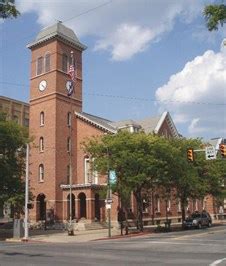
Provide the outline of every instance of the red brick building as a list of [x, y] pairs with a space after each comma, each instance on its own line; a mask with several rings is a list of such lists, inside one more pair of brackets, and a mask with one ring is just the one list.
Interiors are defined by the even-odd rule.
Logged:
[[[30, 135], [33, 139], [30, 152], [30, 185], [34, 198], [34, 207], [30, 213], [30, 220], [35, 221], [49, 219], [64, 221], [69, 219], [69, 204], [70, 174], [72, 186], [72, 218], [78, 220], [84, 218], [89, 222], [98, 220], [103, 222], [106, 218], [105, 203], [99, 192], [101, 186], [106, 186], [107, 180], [106, 176], [101, 176], [96, 173], [91, 172], [89, 166], [90, 160], [82, 150], [79, 144], [87, 137], [108, 133], [113, 134], [120, 130], [128, 130], [135, 133], [141, 129], [148, 133], [152, 132], [171, 137], [178, 137], [179, 135], [169, 113], [165, 112], [160, 116], [137, 121], [129, 120], [114, 122], [92, 115], [83, 112], [82, 85], [82, 52], [87, 48], [78, 39], [74, 32], [60, 22], [50, 27], [43, 29], [37, 36], [36, 40], [27, 46], [31, 51], [30, 103], [30, 123], [29, 127]], [[74, 92], [69, 98], [67, 89], [69, 77], [67, 73], [70, 64], [71, 52], [73, 52], [74, 59], [76, 66], [76, 79]], [[147, 218], [156, 213], [156, 218], [165, 217], [165, 203], [156, 198], [152, 208], [143, 209]], [[180, 217], [179, 203], [173, 202], [167, 202], [169, 215], [176, 218]], [[113, 195], [112, 220], [117, 221], [117, 208], [119, 204], [117, 197]], [[192, 205], [191, 210], [204, 207], [197, 201]], [[136, 206], [132, 199], [131, 205], [132, 211]]]

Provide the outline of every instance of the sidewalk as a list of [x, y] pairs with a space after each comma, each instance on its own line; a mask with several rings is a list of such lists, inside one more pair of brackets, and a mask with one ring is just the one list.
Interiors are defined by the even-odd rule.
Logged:
[[[31, 242], [35, 242], [58, 243], [72, 243], [87, 242], [89, 241], [109, 239], [108, 234], [108, 229], [100, 229], [98, 230], [91, 230], [75, 231], [73, 236], [69, 236], [67, 231], [62, 232], [56, 231], [44, 231], [37, 235], [33, 234], [36, 233], [31, 231], [31, 235], [29, 237], [28, 241]], [[139, 232], [134, 228], [130, 228], [129, 234], [121, 236], [120, 233], [120, 229], [112, 228], [111, 231], [111, 237], [112, 239], [119, 238], [133, 237], [140, 236], [146, 234], [154, 233], [154, 228], [155, 230], [156, 226], [145, 226], [144, 228], [144, 232]], [[181, 229], [181, 223], [177, 223], [179, 224], [173, 224], [171, 228], [173, 232]], [[213, 223], [215, 226], [220, 225], [226, 224], [226, 221], [218, 220]], [[10, 238], [5, 241], [10, 241], [14, 242], [23, 241], [20, 239], [16, 239]]]
[[[29, 237], [30, 242], [31, 241], [45, 242], [56, 243], [68, 243], [85, 242], [100, 239], [108, 239], [108, 229], [102, 229], [98, 230], [93, 230], [79, 231], [75, 231], [75, 232], [73, 236], [69, 236], [67, 232], [67, 231], [61, 233], [37, 235]], [[112, 228], [111, 231], [111, 237], [115, 237], [120, 235], [120, 230]]]

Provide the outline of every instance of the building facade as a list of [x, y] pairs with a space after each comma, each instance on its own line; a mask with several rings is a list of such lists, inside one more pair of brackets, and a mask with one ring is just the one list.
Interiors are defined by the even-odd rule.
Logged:
[[[170, 137], [180, 137], [169, 113], [165, 112], [160, 116], [137, 121], [127, 120], [115, 122], [83, 112], [82, 85], [82, 52], [87, 48], [78, 39], [74, 32], [59, 22], [53, 26], [43, 29], [37, 36], [36, 40], [27, 46], [31, 51], [30, 104], [30, 122], [29, 129], [30, 135], [33, 139], [30, 149], [29, 163], [30, 167], [30, 187], [34, 197], [33, 201], [34, 207], [30, 212], [31, 221], [36, 222], [41, 220], [66, 222], [69, 218], [70, 210], [73, 219], [78, 221], [83, 220], [87, 222], [99, 221], [101, 222], [106, 220], [105, 200], [100, 192], [102, 187], [107, 186], [107, 177], [91, 171], [90, 166], [90, 159], [83, 151], [80, 144], [85, 138], [105, 134], [115, 134], [119, 130], [128, 130], [133, 133], [142, 130], [148, 133], [153, 133]], [[181, 215], [180, 203], [175, 201], [163, 202], [160, 197], [153, 195], [151, 204], [147, 207], [144, 197], [144, 212], [145, 218], [159, 220], [167, 215], [179, 219]], [[73, 93], [69, 98], [68, 93], [68, 70], [72, 60], [74, 60], [76, 69], [76, 79]], [[188, 206], [188, 211], [205, 208], [209, 211], [212, 207], [208, 205], [210, 201], [206, 199], [206, 203], [197, 201]], [[112, 220], [117, 222], [117, 211], [120, 204], [117, 196], [113, 194], [112, 213]], [[131, 210], [135, 212], [136, 206], [135, 200], [131, 196]]]
[[29, 104], [24, 102], [19, 101], [9, 98], [2, 96], [0, 96], [0, 112], [4, 112], [7, 116], [7, 120], [12, 120], [23, 126], [29, 127]]

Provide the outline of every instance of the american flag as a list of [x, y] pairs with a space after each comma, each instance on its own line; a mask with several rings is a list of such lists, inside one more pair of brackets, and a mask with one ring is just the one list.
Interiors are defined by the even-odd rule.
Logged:
[[74, 64], [72, 64], [69, 66], [68, 75], [70, 76], [71, 80], [75, 82], [76, 80], [76, 73]]

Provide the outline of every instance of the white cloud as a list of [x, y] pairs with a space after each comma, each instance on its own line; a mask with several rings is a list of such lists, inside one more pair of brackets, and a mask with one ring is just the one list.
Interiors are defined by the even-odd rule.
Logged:
[[54, 23], [58, 20], [65, 21], [65, 24], [73, 29], [79, 37], [86, 35], [91, 35], [95, 37], [97, 41], [95, 46], [95, 50], [106, 50], [110, 52], [112, 60], [127, 60], [136, 54], [144, 51], [152, 42], [160, 39], [164, 33], [166, 33], [173, 29], [175, 21], [178, 17], [186, 23], [190, 23], [197, 14], [201, 12], [202, 0], [173, 0], [169, 1], [161, 0], [156, 1], [136, 0], [113, 0], [115, 1], [99, 0], [88, 1], [80, 0], [60, 0], [56, 1], [50, 0], [34, 0], [30, 1], [24, 0], [17, 0], [18, 9], [23, 13], [28, 12], [35, 12], [38, 16], [38, 23], [42, 26], [47, 26]]
[[[136, 53], [144, 51], [147, 47], [149, 42], [155, 37], [155, 34], [148, 29], [142, 28], [140, 26], [134, 25], [123, 24], [118, 28], [114, 34], [110, 36], [106, 36], [105, 38], [98, 41], [95, 47], [95, 50], [110, 50], [112, 55], [112, 59], [118, 61], [120, 61], [131, 58]], [[137, 37], [134, 36], [139, 36]]]
[[167, 84], [164, 85], [156, 90], [156, 97], [160, 102], [160, 108], [165, 108], [171, 111], [176, 123], [187, 125], [190, 136], [207, 136], [212, 137], [226, 134], [226, 105], [221, 105], [221, 103], [226, 103], [225, 97], [226, 95], [226, 48], [223, 48], [219, 53], [215, 53], [212, 51], [206, 51], [202, 56], [198, 56], [191, 61], [187, 63], [181, 71], [171, 76]]

